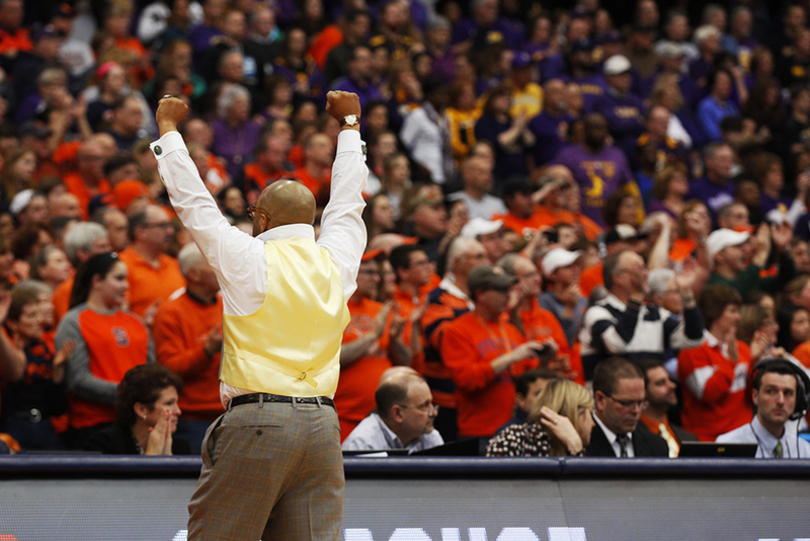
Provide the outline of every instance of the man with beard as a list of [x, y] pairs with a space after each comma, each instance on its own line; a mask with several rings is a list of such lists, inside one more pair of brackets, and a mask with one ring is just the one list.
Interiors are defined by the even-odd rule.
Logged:
[[670, 459], [678, 456], [681, 442], [688, 441], [697, 441], [697, 437], [679, 426], [670, 424], [667, 413], [678, 405], [678, 399], [676, 393], [677, 384], [672, 380], [661, 362], [656, 360], [644, 360], [638, 363], [644, 374], [647, 404], [642, 414], [640, 420], [652, 433], [664, 439], [667, 443]]
[[582, 145], [571, 145], [560, 150], [551, 163], [566, 166], [572, 173], [582, 195], [582, 213], [599, 225], [604, 226], [602, 211], [607, 198], [620, 189], [628, 190], [632, 193], [638, 194], [638, 189], [624, 153], [617, 148], [607, 144], [608, 125], [604, 115], [593, 113], [586, 116], [584, 121], [585, 137]]

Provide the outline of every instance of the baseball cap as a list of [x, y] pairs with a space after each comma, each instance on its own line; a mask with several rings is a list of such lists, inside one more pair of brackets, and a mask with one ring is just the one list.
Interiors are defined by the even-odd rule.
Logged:
[[518, 278], [505, 274], [502, 270], [497, 269], [490, 265], [485, 264], [474, 267], [468, 274], [467, 281], [469, 290], [472, 294], [479, 289], [498, 289], [503, 290], [507, 289], [518, 281]]
[[531, 66], [531, 56], [526, 52], [519, 52], [514, 55], [511, 66], [513, 70], [526, 68]]
[[37, 42], [44, 38], [55, 37], [61, 37], [61, 33], [55, 26], [51, 25], [46, 25], [40, 29], [35, 32], [32, 37], [32, 42]]
[[371, 260], [375, 260], [380, 257], [383, 253], [381, 249], [376, 249], [372, 250], [368, 250], [362, 255], [361, 262], [366, 262]]
[[607, 60], [604, 64], [603, 71], [605, 75], [618, 75], [630, 71], [631, 67], [630, 61], [624, 55], [614, 55]]
[[638, 232], [635, 227], [627, 224], [618, 224], [606, 234], [604, 242], [608, 245], [621, 241], [632, 241], [646, 239], [648, 234]]
[[479, 236], [494, 233], [500, 230], [503, 224], [502, 220], [489, 221], [482, 218], [474, 218], [464, 225], [460, 233], [461, 237], [476, 239]]
[[739, 245], [748, 240], [751, 234], [744, 232], [739, 232], [729, 229], [723, 228], [714, 231], [709, 235], [706, 241], [710, 256], [712, 258], [726, 247]]
[[658, 52], [659, 56], [672, 59], [681, 58], [685, 56], [682, 48], [678, 44], [671, 42], [665, 42], [658, 48]]
[[37, 121], [28, 121], [23, 123], [19, 131], [19, 136], [23, 137], [31, 135], [39, 139], [49, 137], [53, 133], [51, 129], [46, 126], [36, 122]]
[[11, 203], [9, 209], [12, 214], [16, 217], [17, 215], [28, 207], [35, 193], [34, 189], [25, 189], [16, 194]]
[[543, 271], [546, 276], [550, 276], [553, 272], [559, 268], [567, 267], [575, 262], [582, 254], [582, 250], [570, 251], [563, 248], [559, 247], [549, 251], [542, 260], [542, 265]]

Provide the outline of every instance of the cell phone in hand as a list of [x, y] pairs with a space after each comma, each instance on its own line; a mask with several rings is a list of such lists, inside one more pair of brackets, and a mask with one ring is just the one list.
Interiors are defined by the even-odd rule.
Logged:
[[549, 344], [545, 344], [538, 348], [532, 348], [534, 352], [537, 356], [541, 358], [547, 355], [551, 352], [552, 348]]

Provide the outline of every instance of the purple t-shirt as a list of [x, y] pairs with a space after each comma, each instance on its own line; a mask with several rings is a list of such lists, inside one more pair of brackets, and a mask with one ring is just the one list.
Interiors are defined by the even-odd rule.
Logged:
[[635, 181], [624, 153], [616, 147], [606, 146], [596, 153], [591, 153], [579, 145], [572, 145], [561, 149], [550, 163], [564, 165], [570, 169], [576, 182], [579, 186], [582, 200], [582, 213], [604, 228], [604, 223], [602, 211], [608, 197], [629, 182]]
[[705, 177], [691, 182], [687, 199], [697, 199], [703, 201], [708, 208], [713, 220], [716, 221], [716, 214], [719, 209], [728, 204], [734, 201], [734, 195], [735, 185], [730, 179], [722, 185], [715, 184]]

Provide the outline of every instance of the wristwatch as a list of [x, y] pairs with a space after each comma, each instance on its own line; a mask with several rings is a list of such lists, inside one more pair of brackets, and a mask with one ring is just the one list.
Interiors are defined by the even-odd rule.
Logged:
[[357, 116], [353, 114], [349, 114], [351, 115], [346, 115], [343, 119], [341, 123], [341, 127], [348, 126], [354, 126], [358, 124], [359, 120]]

